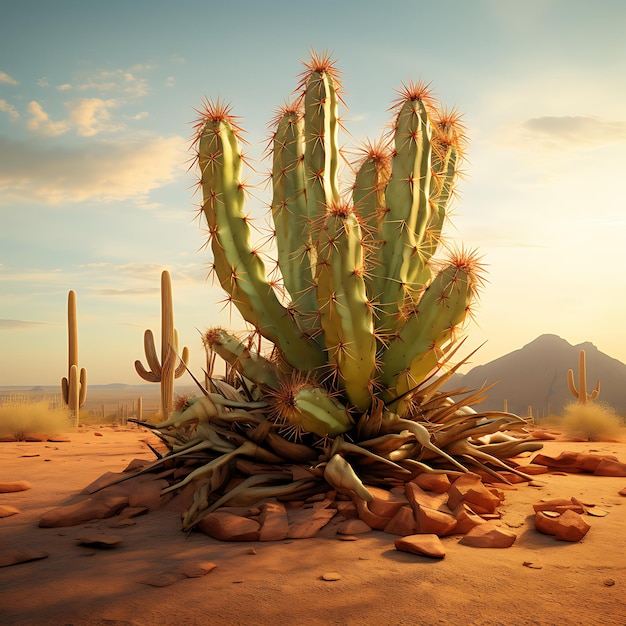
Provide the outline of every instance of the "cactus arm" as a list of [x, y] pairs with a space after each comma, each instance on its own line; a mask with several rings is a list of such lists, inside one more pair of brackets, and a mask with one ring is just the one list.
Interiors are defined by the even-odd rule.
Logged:
[[[332, 65], [325, 62], [329, 60], [318, 59], [319, 63], [313, 65], [305, 83], [304, 102], [304, 136], [305, 140], [304, 159], [306, 174], [307, 200], [309, 219], [313, 228], [324, 214], [326, 207], [339, 201], [337, 175], [339, 154], [337, 145], [338, 139], [337, 99], [335, 84], [332, 74]], [[315, 244], [315, 232], [312, 232], [313, 242]]]
[[141, 361], [137, 360], [133, 363], [137, 372], [140, 377], [148, 382], [159, 383], [160, 381], [160, 376], [157, 376], [154, 372], [150, 370], [146, 370]]
[[79, 378], [79, 396], [78, 405], [79, 407], [83, 406], [86, 398], [87, 384], [87, 373], [85, 368], [81, 368]]
[[282, 373], [276, 364], [258, 354], [251, 351], [240, 341], [224, 330], [216, 328], [207, 331], [204, 336], [205, 344], [222, 358], [244, 377], [257, 384], [272, 389], [278, 389]]
[[277, 259], [283, 278], [284, 286], [293, 299], [292, 304], [298, 314], [298, 320], [307, 332], [313, 332], [317, 323], [316, 299], [315, 299], [311, 257], [312, 245], [307, 239], [308, 231], [308, 214], [307, 209], [303, 146], [303, 123], [301, 113], [294, 107], [286, 107], [282, 112], [273, 140], [273, 166], [272, 170], [273, 198], [271, 207], [276, 235]]
[[375, 288], [380, 293], [381, 327], [392, 332], [397, 331], [402, 324], [402, 318], [396, 314], [404, 304], [407, 296], [418, 286], [413, 283], [415, 276], [422, 272], [425, 262], [422, 252], [423, 239], [432, 213], [430, 204], [431, 168], [431, 145], [432, 131], [425, 104], [421, 98], [406, 94], [396, 118], [394, 140], [394, 153], [391, 164], [392, 172], [386, 191], [387, 212], [382, 221], [380, 231], [382, 263], [375, 272]]
[[375, 374], [376, 343], [372, 310], [366, 291], [364, 277], [364, 257], [360, 224], [354, 212], [343, 206], [330, 209], [323, 231], [327, 243], [319, 246], [319, 258], [317, 276], [317, 294], [325, 343], [331, 360], [339, 375], [339, 381], [345, 390], [350, 402], [361, 411], [366, 411], [371, 403], [370, 383]]
[[387, 398], [399, 396], [422, 382], [437, 365], [446, 347], [454, 338], [454, 330], [464, 322], [468, 310], [476, 294], [475, 283], [476, 279], [468, 269], [451, 264], [438, 274], [424, 293], [416, 309], [410, 316], [397, 338], [392, 341], [382, 357], [382, 381], [388, 390]]
[[237, 139], [226, 116], [213, 114], [209, 110], [204, 119], [204, 125], [199, 134], [198, 153], [204, 202], [203, 208], [210, 230], [215, 269], [221, 284], [246, 321], [258, 328], [260, 333], [281, 349], [286, 360], [313, 369], [324, 363], [324, 356], [320, 347], [303, 335], [288, 309], [282, 306], [266, 277], [265, 266], [258, 253], [250, 247], [250, 231], [243, 209], [243, 189], [240, 181], [241, 159]]

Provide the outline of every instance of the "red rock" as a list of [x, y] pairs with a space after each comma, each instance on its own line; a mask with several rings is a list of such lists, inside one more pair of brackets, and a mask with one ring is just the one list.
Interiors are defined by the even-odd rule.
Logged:
[[398, 550], [429, 557], [441, 559], [445, 557], [445, 549], [438, 536], [434, 534], [417, 534], [395, 539], [394, 546]]
[[626, 496], [626, 487], [622, 489], [617, 493], [622, 496]]
[[412, 507], [416, 514], [419, 506], [425, 506], [432, 509], [441, 510], [447, 513], [451, 512], [447, 505], [449, 497], [447, 493], [436, 493], [426, 491], [414, 482], [407, 482], [405, 485], [405, 491], [408, 502]]
[[75, 504], [59, 507], [46, 512], [39, 522], [39, 526], [44, 528], [73, 526], [87, 522], [96, 519], [102, 519], [111, 517], [117, 514], [128, 505], [128, 498], [123, 496], [116, 497], [91, 498]]
[[450, 513], [448, 513], [421, 505], [415, 513], [415, 517], [417, 524], [419, 533], [428, 534], [434, 534], [440, 536], [444, 536], [450, 534], [455, 528], [457, 524], [456, 518]]
[[546, 534], [553, 535], [559, 540], [573, 542], [580, 541], [586, 534], [589, 531], [590, 527], [579, 514], [570, 510], [568, 510], [557, 517], [550, 517], [544, 512], [540, 511], [535, 514], [535, 526], [538, 531]]
[[418, 530], [417, 522], [415, 518], [413, 508], [408, 505], [404, 505], [398, 510], [394, 516], [385, 527], [384, 531], [390, 534], [405, 536], [416, 534]]
[[626, 477], [626, 464], [609, 458], [603, 458], [595, 469], [593, 473], [597, 476]]
[[0, 505], [0, 518], [3, 518], [11, 516], [19, 513], [18, 509], [12, 506], [6, 505]]
[[533, 463], [528, 463], [530, 464], [520, 466], [520, 470], [526, 474], [531, 475], [538, 475], [543, 474], [548, 472], [548, 468], [546, 466], [540, 465]]
[[336, 510], [328, 508], [311, 508], [309, 509], [289, 509], [287, 512], [289, 523], [289, 528], [287, 538], [308, 538], [316, 536], [320, 529], [324, 527], [336, 514]]
[[389, 518], [380, 516], [373, 513], [369, 508], [367, 503], [356, 496], [354, 501], [358, 514], [359, 519], [363, 520], [367, 524], [373, 529], [382, 530], [386, 527], [389, 522]]
[[613, 461], [617, 462], [617, 458], [613, 456], [607, 455], [585, 454], [583, 453], [578, 456], [578, 466], [581, 471], [589, 473], [595, 473], [596, 469], [605, 461]]
[[150, 461], [143, 459], [135, 458], [129, 463], [123, 471], [125, 473], [134, 472], [140, 470], [144, 467], [150, 463]]
[[584, 507], [580, 503], [576, 503], [571, 499], [558, 498], [550, 500], [542, 501], [533, 505], [535, 512], [544, 511], [549, 511], [561, 513], [565, 512], [567, 510], [572, 510], [577, 513], [585, 513]]
[[484, 524], [475, 526], [458, 543], [469, 546], [483, 548], [508, 548], [514, 543], [517, 537], [515, 534], [496, 525], [492, 521]]
[[343, 535], [356, 535], [371, 532], [372, 528], [363, 521], [359, 519], [348, 519], [341, 522], [337, 530], [337, 533]]
[[98, 432], [100, 431], [95, 431], [94, 434], [94, 436], [101, 437], [105, 436], [102, 434], [104, 433]]
[[48, 557], [48, 553], [40, 550], [25, 548], [13, 548], [11, 549], [4, 549], [0, 550], [0, 567], [4, 567], [31, 561], [43, 559]]
[[207, 515], [198, 522], [197, 526], [199, 530], [216, 539], [223, 541], [255, 541], [259, 539], [260, 524], [253, 520], [226, 512], [217, 511]]
[[437, 493], [446, 493], [449, 489], [451, 484], [448, 476], [444, 473], [435, 473], [423, 472], [416, 477], [412, 482], [413, 482], [426, 491], [431, 491]]
[[382, 488], [374, 487], [368, 485], [366, 489], [373, 495], [374, 499], [368, 503], [368, 508], [373, 514], [390, 519], [391, 519], [400, 508], [408, 503], [408, 501], [405, 495], [392, 492]]
[[32, 484], [28, 481], [22, 480], [23, 481], [4, 482], [0, 482], [0, 493], [10, 493], [24, 491], [32, 488]]
[[259, 522], [261, 526], [259, 533], [259, 541], [272, 541], [283, 540], [288, 536], [289, 524], [286, 510], [283, 504], [279, 502], [266, 502], [260, 506]]
[[562, 451], [558, 457], [552, 457], [542, 454], [538, 454], [534, 457], [532, 463], [539, 465], [543, 465], [555, 469], [559, 469], [564, 471], [577, 470], [579, 453], [568, 451]]
[[488, 523], [482, 517], [473, 511], [467, 504], [462, 502], [455, 509], [453, 513], [457, 522], [457, 524], [454, 530], [454, 534], [465, 534], [478, 525]]
[[354, 519], [358, 518], [358, 513], [357, 509], [355, 505], [352, 501], [335, 501], [335, 507], [341, 516], [347, 519]]
[[94, 533], [79, 537], [78, 540], [81, 545], [89, 546], [99, 548], [110, 548], [117, 547], [122, 541], [122, 537], [115, 535], [109, 535], [105, 533]]
[[[471, 505], [477, 505], [481, 511], [492, 514], [500, 503], [499, 497], [490, 492], [477, 475], [473, 474], [465, 474], [453, 482], [448, 494], [448, 505], [451, 509], [455, 509], [460, 502], [465, 502]], [[475, 511], [476, 509], [472, 506]]]

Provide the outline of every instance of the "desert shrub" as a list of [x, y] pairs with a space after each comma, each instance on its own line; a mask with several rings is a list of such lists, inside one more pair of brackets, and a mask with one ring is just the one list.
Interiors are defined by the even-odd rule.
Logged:
[[12, 437], [17, 440], [23, 440], [27, 435], [36, 433], [55, 434], [68, 431], [71, 427], [67, 411], [62, 408], [52, 408], [47, 400], [33, 402], [10, 401], [0, 406], [0, 438]]
[[582, 404], [573, 401], [564, 408], [562, 426], [568, 436], [587, 439], [589, 441], [598, 441], [612, 438], [616, 436], [621, 425], [620, 419], [612, 407], [602, 403], [594, 402]]

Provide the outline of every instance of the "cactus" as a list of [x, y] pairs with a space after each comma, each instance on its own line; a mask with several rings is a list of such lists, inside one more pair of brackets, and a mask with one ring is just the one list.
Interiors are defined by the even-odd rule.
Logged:
[[[235, 497], [249, 503], [271, 495], [305, 498], [328, 489], [328, 484], [360, 501], [372, 499], [365, 484], [389, 487], [412, 479], [421, 471], [468, 471], [466, 463], [493, 474], [497, 468], [524, 475], [500, 460], [542, 445], [512, 437], [504, 445], [477, 445], [471, 438], [503, 430], [522, 429], [527, 422], [511, 413], [474, 411], [470, 406], [484, 400], [484, 390], [454, 392], [464, 398], [454, 400], [440, 389], [467, 359], [453, 365], [463, 327], [477, 299], [483, 269], [476, 254], [462, 249], [442, 256], [439, 249], [465, 140], [458, 113], [439, 109], [426, 85], [410, 83], [400, 89], [390, 136], [366, 145], [355, 165], [351, 196], [339, 193], [338, 111], [341, 89], [336, 68], [328, 56], [313, 54], [302, 76], [297, 99], [279, 109], [270, 143], [272, 195], [271, 206], [280, 279], [269, 279], [260, 251], [251, 243], [249, 219], [244, 210], [245, 192], [240, 144], [242, 131], [227, 104], [207, 101], [196, 125], [194, 145], [200, 172], [201, 212], [207, 223], [215, 273], [229, 300], [253, 329], [249, 338], [241, 340], [223, 329], [211, 328], [202, 336], [205, 349], [227, 362], [228, 381], [210, 378], [203, 398], [192, 400], [169, 420], [153, 426], [172, 451], [153, 465], [157, 468], [170, 459], [199, 464], [187, 477], [165, 489], [166, 493], [198, 479], [194, 503], [182, 520], [184, 530], [193, 527], [202, 516]], [[235, 455], [252, 457], [256, 463], [229, 462]], [[259, 336], [271, 344], [271, 350], [261, 355]], [[306, 466], [295, 471], [294, 462]]]
[[160, 382], [160, 414], [164, 419], [168, 419], [172, 411], [174, 382], [175, 378], [179, 378], [185, 372], [189, 357], [188, 347], [184, 347], [180, 358], [180, 364], [176, 365], [178, 358], [178, 334], [174, 326], [171, 277], [168, 271], [164, 270], [161, 276], [161, 357], [160, 362], [155, 347], [154, 336], [151, 330], [147, 329], [144, 334], [144, 347], [147, 364], [150, 369], [146, 369], [139, 360], [135, 360], [135, 368], [140, 377], [149, 382]]
[[584, 349], [581, 349], [579, 353], [579, 367], [578, 388], [576, 388], [574, 377], [574, 373], [572, 369], [568, 369], [568, 384], [570, 392], [578, 401], [578, 403], [583, 405], [598, 398], [600, 390], [600, 381], [598, 380], [594, 389], [589, 395], [587, 392], [586, 367], [586, 354]]
[[79, 418], [79, 409], [84, 403], [86, 398], [87, 384], [87, 373], [85, 368], [78, 368], [78, 337], [76, 291], [70, 290], [68, 296], [68, 376], [62, 378], [61, 387], [63, 400], [68, 407], [70, 415], [77, 425]]

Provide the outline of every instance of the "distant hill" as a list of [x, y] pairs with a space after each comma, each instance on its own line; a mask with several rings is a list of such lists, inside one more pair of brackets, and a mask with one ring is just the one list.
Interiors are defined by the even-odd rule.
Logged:
[[584, 349], [586, 353], [587, 391], [591, 391], [599, 379], [601, 384], [599, 400], [611, 406], [622, 415], [626, 415], [626, 364], [599, 351], [592, 343], [588, 342], [573, 346], [559, 336], [552, 334], [544, 334], [520, 349], [471, 370], [466, 375], [456, 375], [446, 388], [457, 388], [461, 385], [473, 390], [497, 382], [488, 392], [488, 399], [479, 406], [486, 410], [502, 410], [506, 398], [509, 411], [521, 415], [528, 415], [528, 405], [532, 406], [534, 415], [560, 414], [565, 404], [574, 400], [569, 391], [567, 381], [567, 370], [573, 369], [577, 386], [578, 376], [579, 350]]

